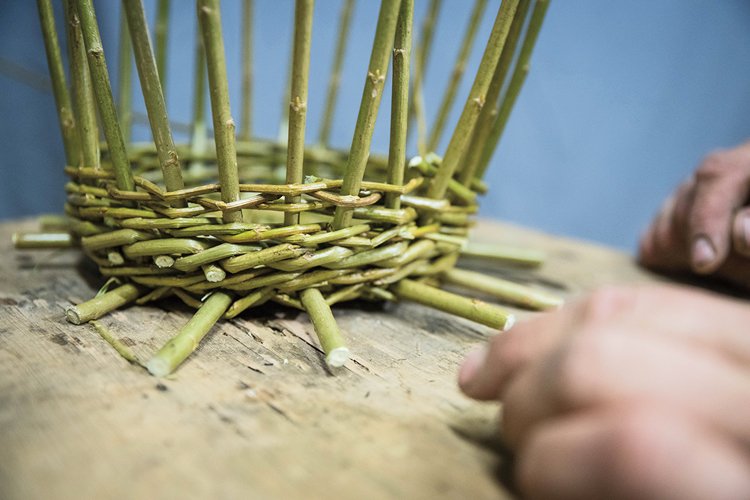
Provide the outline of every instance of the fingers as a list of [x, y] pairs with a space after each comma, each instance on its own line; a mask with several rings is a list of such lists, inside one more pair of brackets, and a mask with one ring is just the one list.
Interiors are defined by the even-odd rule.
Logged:
[[577, 498], [671, 498], [687, 500], [709, 498], [731, 500], [745, 498], [750, 488], [750, 467], [747, 456], [718, 434], [684, 417], [654, 405], [643, 405], [637, 407], [585, 412], [547, 422], [539, 427], [520, 451], [517, 472], [519, 489], [529, 498], [560, 499]]
[[750, 400], [750, 376], [745, 368], [729, 363], [716, 353], [690, 345], [681, 345], [669, 340], [640, 334], [637, 329], [611, 329], [604, 331], [591, 331], [575, 336], [519, 374], [508, 386], [503, 399], [503, 433], [510, 447], [518, 448], [535, 428], [546, 420], [564, 414], [613, 404], [626, 405], [655, 401], [698, 419], [750, 446], [750, 406], [737, 403]]
[[686, 244], [687, 238], [686, 228], [689, 211], [692, 204], [695, 184], [693, 176], [680, 185], [674, 196], [667, 201], [641, 241], [639, 252], [639, 262], [644, 266], [665, 271], [677, 271], [689, 267], [689, 255]]
[[750, 156], [742, 149], [710, 154], [696, 172], [695, 193], [688, 221], [688, 234], [692, 271], [702, 274], [709, 274], [716, 271], [729, 254], [731, 247], [730, 238], [734, 212], [744, 204], [748, 196], [748, 183]]
[[495, 337], [486, 348], [481, 348], [470, 355], [464, 363], [459, 375], [459, 386], [468, 396], [483, 400], [497, 399], [509, 382], [520, 371], [541, 358], [561, 343], [565, 337], [596, 329], [605, 329], [614, 324], [626, 325], [646, 335], [659, 336], [679, 342], [688, 342], [714, 351], [737, 363], [750, 364], [750, 336], [746, 332], [745, 325], [750, 324], [750, 310], [734, 301], [690, 289], [671, 286], [643, 286], [639, 287], [615, 287], [600, 289], [584, 299], [573, 303], [562, 309], [519, 324], [514, 328]]

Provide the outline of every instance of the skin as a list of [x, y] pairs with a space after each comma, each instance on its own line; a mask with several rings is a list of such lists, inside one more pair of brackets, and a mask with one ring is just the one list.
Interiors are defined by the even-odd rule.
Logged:
[[740, 302], [692, 289], [664, 285], [604, 289], [559, 311], [542, 315], [492, 339], [488, 346], [469, 354], [459, 374], [459, 386], [469, 397], [503, 401], [502, 431], [505, 442], [518, 453], [517, 479], [520, 490], [529, 498], [747, 499], [750, 494], [750, 332], [750, 308]]
[[[493, 338], [488, 345], [469, 354], [459, 373], [459, 386], [470, 397], [481, 400], [500, 400], [503, 404], [502, 435], [517, 455], [516, 479], [521, 492], [528, 498], [750, 499], [750, 307], [743, 302], [691, 288], [665, 285], [650, 286], [605, 288], [558, 311], [542, 315]], [[641, 241], [639, 259], [644, 266], [662, 272], [703, 274], [750, 291], [750, 178], [750, 142], [733, 149], [712, 153], [666, 203]]]
[[713, 277], [738, 286], [746, 290], [750, 289], [750, 207], [746, 206], [750, 200], [750, 142], [731, 149], [718, 151], [708, 155], [690, 178], [686, 180], [666, 202], [641, 240], [639, 260], [644, 266], [658, 271], [673, 272], [692, 272]]

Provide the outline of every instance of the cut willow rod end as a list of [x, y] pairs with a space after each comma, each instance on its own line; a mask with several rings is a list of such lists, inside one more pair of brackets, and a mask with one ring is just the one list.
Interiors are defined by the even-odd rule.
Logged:
[[146, 367], [149, 373], [153, 376], [160, 378], [167, 376], [171, 373], [170, 365], [167, 361], [162, 358], [157, 357], [153, 357], [147, 362]]
[[326, 363], [329, 367], [334, 368], [339, 368], [344, 366], [350, 357], [350, 350], [346, 347], [337, 347], [332, 350], [327, 354], [326, 359]]

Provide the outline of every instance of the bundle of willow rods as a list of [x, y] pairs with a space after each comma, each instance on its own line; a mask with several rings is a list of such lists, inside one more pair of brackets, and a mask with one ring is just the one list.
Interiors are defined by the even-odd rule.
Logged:
[[[351, 146], [347, 152], [331, 149], [329, 139], [354, 0], [344, 0], [319, 141], [311, 147], [305, 141], [314, 0], [295, 1], [294, 37], [282, 142], [254, 137], [251, 126], [253, 0], [243, 3], [241, 128], [238, 134], [231, 114], [219, 0], [198, 0], [194, 112], [190, 144], [175, 145], [164, 94], [169, 2], [159, 0], [153, 51], [142, 0], [124, 0], [119, 52], [119, 99], [115, 103], [92, 0], [66, 0], [64, 7], [70, 83], [66, 79], [51, 0], [37, 0], [66, 157], [67, 190], [65, 233], [18, 235], [18, 247], [79, 246], [115, 284], [95, 298], [67, 309], [67, 320], [81, 325], [125, 305], [175, 296], [197, 310], [193, 318], [146, 363], [149, 371], [158, 377], [171, 373], [195, 348], [215, 323], [271, 301], [308, 312], [329, 366], [342, 366], [349, 354], [331, 311], [332, 304], [357, 299], [414, 301], [500, 329], [509, 328], [514, 317], [500, 307], [439, 289], [441, 282], [478, 290], [530, 308], [557, 306], [557, 299], [523, 286], [453, 267], [462, 252], [502, 257], [503, 250], [467, 247], [467, 234], [477, 208], [476, 195], [488, 190], [482, 179], [526, 75], [531, 55], [549, 0], [502, 0], [470, 91], [443, 156], [433, 152], [443, 134], [487, 1], [476, 0], [460, 52], [431, 130], [427, 131], [421, 86], [441, 1], [431, 0], [412, 62], [413, 0], [382, 0]], [[132, 122], [130, 74], [134, 57], [154, 142], [130, 144]], [[371, 155], [371, 141], [390, 63], [392, 67], [392, 107], [390, 111], [390, 146], [387, 157]], [[417, 122], [419, 157], [406, 158], [407, 131]], [[214, 137], [210, 136], [203, 113], [207, 75]], [[510, 260], [535, 263], [535, 254], [510, 256]]]

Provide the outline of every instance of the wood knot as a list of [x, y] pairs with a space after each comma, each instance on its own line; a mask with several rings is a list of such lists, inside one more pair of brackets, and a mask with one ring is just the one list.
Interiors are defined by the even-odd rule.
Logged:
[[306, 110], [306, 102], [302, 100], [299, 96], [295, 96], [295, 98], [291, 101], [290, 102], [290, 106], [292, 110], [296, 113], [299, 113], [305, 110]]

